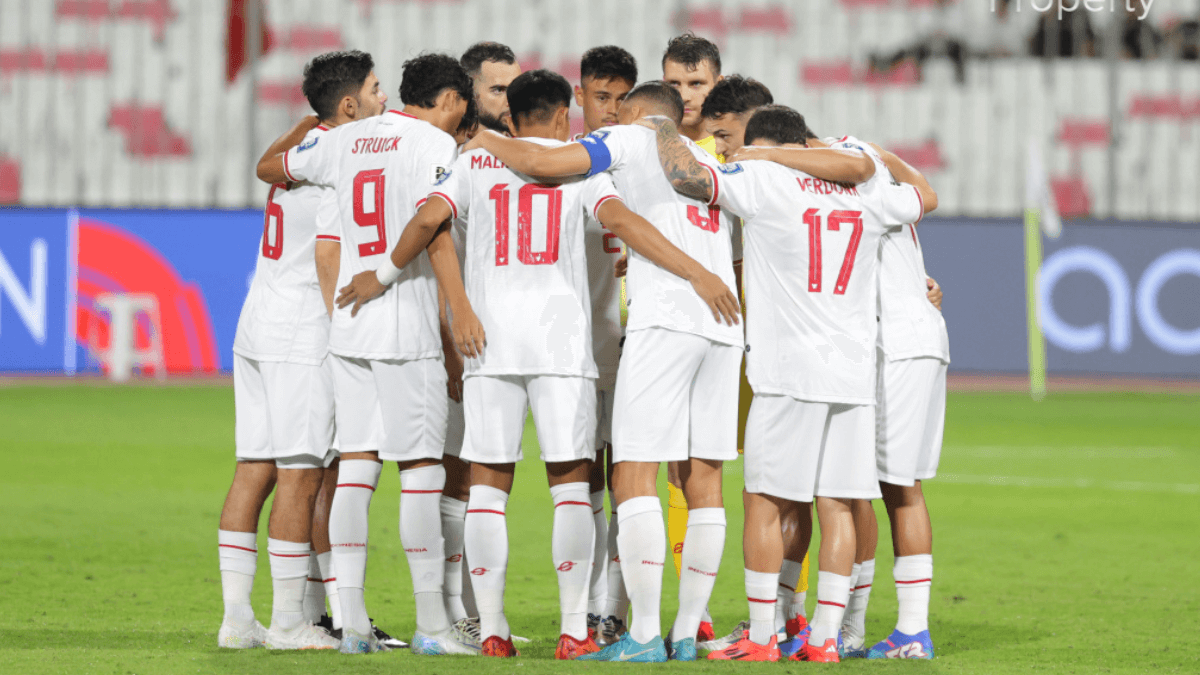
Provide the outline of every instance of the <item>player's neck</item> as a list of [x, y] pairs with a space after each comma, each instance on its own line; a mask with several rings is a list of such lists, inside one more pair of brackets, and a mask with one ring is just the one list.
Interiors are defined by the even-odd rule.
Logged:
[[547, 125], [531, 124], [526, 124], [517, 130], [516, 138], [541, 138], [555, 140], [561, 140], [559, 130], [552, 124]]
[[405, 105], [401, 112], [405, 114], [436, 126], [440, 120], [437, 108], [427, 108], [411, 105]]
[[805, 144], [806, 147], [811, 148], [826, 148], [831, 147], [826, 143], [818, 139], [808, 139]]
[[698, 142], [709, 136], [702, 122], [695, 125], [679, 126], [679, 130], [680, 134], [686, 137], [694, 142]]
[[331, 129], [354, 120], [343, 116], [339, 114], [330, 119], [323, 119], [319, 120], [319, 125]]

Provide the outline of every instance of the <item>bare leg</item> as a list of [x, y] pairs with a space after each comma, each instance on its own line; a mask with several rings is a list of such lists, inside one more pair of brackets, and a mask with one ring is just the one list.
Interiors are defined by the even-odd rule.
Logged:
[[878, 536], [878, 524], [871, 500], [856, 500], [852, 501], [851, 505], [856, 537], [856, 546], [855, 563], [861, 563], [875, 558]]
[[236, 463], [234, 478], [224, 504], [219, 525], [221, 530], [240, 532], [257, 532], [258, 521], [265, 501], [275, 487], [276, 477], [276, 469], [274, 461], [247, 461]]
[[884, 502], [892, 529], [893, 549], [895, 557], [928, 554], [932, 554], [932, 532], [931, 523], [920, 480], [916, 481], [915, 486], [901, 486], [884, 483], [880, 484]]

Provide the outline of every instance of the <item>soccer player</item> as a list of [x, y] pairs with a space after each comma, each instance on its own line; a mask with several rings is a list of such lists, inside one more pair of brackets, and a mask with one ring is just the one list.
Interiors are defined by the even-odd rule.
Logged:
[[[746, 162], [724, 165], [715, 171], [697, 164], [679, 143], [670, 123], [656, 120], [663, 169], [676, 189], [695, 197], [706, 197], [746, 219], [748, 270], [748, 342], [749, 374], [755, 394], [747, 430], [744, 550], [751, 626], [746, 638], [723, 652], [710, 653], [709, 659], [779, 660], [774, 605], [783, 551], [779, 512], [788, 502], [811, 503], [815, 495], [822, 532], [817, 607], [809, 640], [793, 660], [838, 661], [837, 637], [848, 595], [856, 542], [849, 500], [873, 497], [878, 491], [873, 469], [875, 308], [877, 299], [877, 258], [880, 239], [888, 228], [915, 221], [936, 206], [936, 196], [923, 180], [918, 187], [867, 180], [876, 173], [875, 164], [865, 153], [856, 152], [854, 162], [862, 168], [845, 177], [858, 185], [832, 183], [770, 162]], [[807, 133], [803, 117], [785, 106], [767, 106], [753, 114], [746, 131], [746, 141], [765, 145], [803, 146]], [[795, 228], [797, 212], [807, 227]]]
[[[418, 654], [477, 653], [459, 642], [451, 632], [443, 600], [444, 554], [439, 502], [446, 475], [441, 463], [447, 426], [447, 384], [437, 310], [437, 284], [427, 255], [408, 263], [379, 300], [354, 313], [340, 308], [334, 312], [330, 336], [341, 459], [338, 484], [329, 521], [342, 612], [344, 653], [367, 653], [378, 649], [362, 597], [367, 553], [368, 509], [381, 472], [381, 461], [397, 461], [401, 483], [400, 533], [413, 580], [417, 623], [411, 649]], [[470, 79], [455, 58], [427, 53], [404, 63], [400, 95], [405, 108], [329, 132], [326, 136], [265, 160], [257, 167], [260, 180], [305, 180], [336, 188], [342, 247], [338, 282], [348, 282], [357, 272], [374, 268], [401, 234], [401, 226], [414, 214], [417, 202], [450, 166], [457, 152], [453, 136], [472, 96]]]
[[[610, 491], [611, 519], [605, 517], [604, 494], [606, 477], [611, 491], [612, 416], [616, 379], [624, 331], [624, 280], [616, 277], [613, 269], [623, 256], [622, 242], [596, 219], [588, 216], [585, 238], [592, 316], [592, 343], [599, 376], [597, 380], [597, 407], [596, 456], [589, 475], [590, 493], [595, 525], [592, 576], [589, 597], [589, 628], [596, 631], [596, 643], [606, 645], [616, 641], [625, 630], [629, 601], [622, 576], [616, 541], [618, 531], [615, 501]], [[583, 111], [585, 135], [617, 124], [617, 110], [637, 81], [637, 64], [633, 56], [621, 47], [609, 45], [590, 49], [582, 56], [580, 85], [575, 88], [575, 99]]]
[[[334, 438], [333, 390], [327, 352], [330, 319], [323, 310], [314, 260], [318, 210], [328, 189], [306, 182], [279, 183], [271, 186], [256, 271], [238, 323], [234, 351], [237, 466], [220, 520], [219, 553], [225, 611], [218, 638], [219, 647], [248, 648], [263, 645], [275, 649], [336, 649], [337, 642], [304, 618], [303, 605], [309, 568], [313, 507]], [[314, 58], [305, 68], [302, 90], [315, 113], [268, 148], [269, 156], [299, 144], [315, 144], [333, 127], [380, 114], [386, 101], [368, 54], [356, 51], [330, 53]], [[249, 600], [257, 563], [256, 530], [262, 506], [273, 487], [278, 487], [270, 515], [268, 549], [274, 589], [271, 628], [266, 632], [255, 619]]]
[[512, 134], [511, 117], [506, 92], [511, 83], [522, 71], [511, 48], [500, 43], [485, 41], [477, 43], [466, 50], [460, 58], [460, 63], [472, 79], [479, 123], [486, 128], [500, 133]]
[[[583, 660], [666, 661], [667, 655], [659, 624], [665, 533], [655, 483], [661, 462], [685, 462], [680, 474], [692, 508], [680, 584], [680, 606], [673, 629], [672, 656], [681, 660], [695, 659], [695, 637], [719, 567], [726, 530], [720, 485], [722, 462], [736, 458], [736, 381], [742, 341], [736, 298], [729, 289], [733, 286], [732, 249], [729, 226], [718, 210], [674, 192], [661, 173], [651, 131], [627, 125], [646, 115], [663, 114], [682, 120], [684, 104], [677, 91], [661, 82], [644, 82], [629, 92], [617, 115], [621, 125], [595, 132], [579, 143], [550, 149], [486, 133], [473, 140], [520, 172], [542, 176], [564, 176], [609, 171], [632, 209], [653, 223], [656, 231], [690, 256], [684, 269], [652, 259], [636, 242], [618, 233], [633, 252], [628, 265], [629, 321], [618, 375], [614, 411], [614, 477], [620, 531], [618, 537], [623, 574], [634, 612], [630, 629], [618, 642]], [[712, 157], [692, 147], [706, 162]]]
[[[715, 149], [715, 140], [706, 130], [701, 114], [704, 101], [716, 84], [722, 79], [720, 51], [716, 44], [689, 31], [670, 40], [662, 58], [663, 81], [680, 93], [684, 103], [684, 117], [679, 129], [681, 134], [688, 138], [719, 161], [723, 161]], [[677, 575], [682, 576], [682, 552], [689, 521], [688, 503], [683, 490], [678, 465], [671, 462], [668, 466], [668, 511], [667, 525], [668, 539]], [[705, 607], [696, 637], [698, 643], [709, 643], [715, 638], [711, 616]], [[740, 279], [741, 251], [740, 224], [733, 223], [732, 237], [735, 280]]]
[[[852, 504], [857, 540], [855, 564], [852, 570], [852, 593], [841, 628], [845, 657], [894, 658], [933, 658], [934, 649], [928, 631], [928, 602], [932, 573], [932, 533], [920, 482], [935, 475], [940, 452], [945, 408], [945, 373], [949, 360], [948, 337], [940, 311], [941, 289], [926, 273], [916, 229], [911, 223], [899, 231], [890, 231], [883, 237], [880, 251], [878, 361], [879, 376], [876, 394], [876, 458], [881, 492], [892, 523], [896, 587], [901, 606], [900, 619], [893, 634], [868, 650], [865, 645], [865, 614], [873, 581], [878, 528], [870, 501], [856, 499]], [[806, 146], [816, 148], [852, 144], [865, 150], [878, 164], [876, 181], [894, 179], [914, 184], [924, 180], [918, 171], [890, 152], [848, 136], [836, 141], [821, 141], [811, 132]], [[756, 149], [749, 154], [786, 163], [798, 153], [779, 149]]]

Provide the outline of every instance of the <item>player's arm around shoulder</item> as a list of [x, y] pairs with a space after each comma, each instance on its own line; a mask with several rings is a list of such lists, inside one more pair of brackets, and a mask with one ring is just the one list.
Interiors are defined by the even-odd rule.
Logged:
[[648, 116], [635, 123], [655, 131], [655, 138], [659, 160], [665, 175], [674, 189], [682, 195], [708, 203], [712, 201], [714, 194], [714, 180], [710, 169], [699, 161], [683, 141], [673, 120], [660, 116]]
[[299, 145], [306, 135], [321, 123], [316, 115], [308, 115], [303, 118], [290, 130], [274, 141], [267, 149], [257, 164], [256, 174], [259, 179], [269, 184], [287, 182], [291, 180], [287, 173], [285, 165], [285, 154], [293, 147]]
[[746, 146], [735, 151], [726, 159], [727, 163], [742, 162], [750, 160], [764, 160], [774, 162], [805, 173], [814, 177], [834, 182], [854, 184], [862, 183], [873, 177], [875, 172], [875, 162], [863, 152], [853, 150], [825, 148]]
[[899, 157], [875, 144], [869, 144], [878, 152], [885, 165], [897, 182], [906, 183], [915, 187], [921, 198], [924, 215], [936, 210], [938, 205], [937, 194], [923, 174]]
[[570, 143], [560, 146], [545, 146], [505, 136], [486, 129], [477, 135], [463, 147], [463, 154], [482, 148], [503, 162], [514, 171], [533, 177], [555, 178], [587, 174], [592, 166], [591, 158], [587, 150], [579, 143]]

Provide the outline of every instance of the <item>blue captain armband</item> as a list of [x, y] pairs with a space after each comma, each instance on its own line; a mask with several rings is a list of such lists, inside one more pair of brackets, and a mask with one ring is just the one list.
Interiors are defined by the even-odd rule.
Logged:
[[612, 164], [611, 154], [604, 141], [610, 132], [601, 130], [587, 136], [578, 141], [588, 153], [591, 161], [591, 166], [587, 174], [589, 177], [607, 170]]

